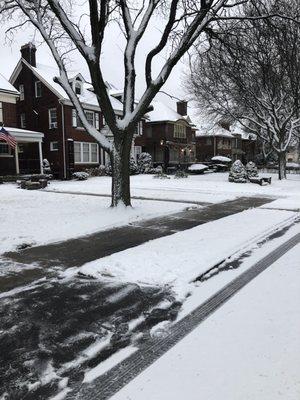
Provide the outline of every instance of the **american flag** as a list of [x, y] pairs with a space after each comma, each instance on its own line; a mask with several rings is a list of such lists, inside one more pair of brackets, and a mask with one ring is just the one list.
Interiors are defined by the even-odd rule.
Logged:
[[6, 142], [8, 145], [14, 149], [16, 147], [17, 143], [16, 139], [10, 133], [5, 130], [3, 126], [0, 129], [0, 141], [2, 140]]

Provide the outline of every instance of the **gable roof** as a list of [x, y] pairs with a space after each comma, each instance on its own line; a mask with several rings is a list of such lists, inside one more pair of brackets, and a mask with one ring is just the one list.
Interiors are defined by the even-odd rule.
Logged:
[[176, 122], [179, 120], [183, 120], [188, 123], [188, 124], [193, 125], [193, 124], [189, 116], [183, 116], [173, 109], [160, 101], [156, 100], [151, 103], [152, 107], [153, 105], [153, 110], [148, 112], [147, 115], [150, 122]]
[[[69, 97], [65, 91], [58, 83], [54, 82], [54, 77], [59, 75], [58, 69], [54, 67], [46, 65], [39, 64], [35, 67], [29, 64], [24, 58], [20, 59], [11, 76], [10, 80], [11, 84], [15, 82], [22, 68], [22, 63], [28, 67], [38, 79], [42, 82], [61, 100], [70, 101]], [[81, 95], [78, 95], [79, 100], [83, 105], [88, 106], [99, 108], [97, 97], [93, 91], [92, 85], [86, 81], [80, 73], [69, 71], [69, 79], [73, 79], [80, 76], [83, 80], [83, 89]], [[123, 104], [110, 93], [110, 89], [108, 86], [108, 93], [113, 107], [115, 111], [120, 112], [123, 110]]]
[[233, 138], [235, 136], [229, 130], [225, 129], [218, 124], [214, 124], [212, 127], [206, 130], [204, 130], [196, 136], [200, 137], [203, 136], [205, 137], [210, 136], [216, 136], [229, 138]]
[[17, 89], [15, 89], [15, 88], [0, 72], [0, 92], [2, 92], [10, 94], [19, 95], [19, 93]]

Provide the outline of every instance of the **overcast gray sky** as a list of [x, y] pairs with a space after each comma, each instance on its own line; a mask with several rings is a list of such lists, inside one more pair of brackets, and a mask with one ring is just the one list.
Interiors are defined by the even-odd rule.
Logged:
[[[123, 55], [122, 48], [125, 42], [122, 34], [116, 26], [111, 26], [105, 38], [102, 63], [105, 79], [121, 89], [123, 86]], [[0, 72], [7, 78], [9, 78], [20, 57], [20, 47], [27, 42], [34, 40], [39, 43], [39, 37], [31, 26], [23, 28], [15, 33], [12, 42], [5, 39], [5, 31], [7, 27], [2, 25], [0, 28], [0, 43], [1, 57]], [[146, 35], [142, 40], [138, 48], [136, 59], [137, 83], [136, 88], [138, 98], [144, 90], [144, 64], [145, 56], [150, 49], [158, 42], [161, 34], [158, 27], [161, 26], [162, 21], [155, 21], [156, 26], [152, 25]], [[182, 60], [174, 69], [166, 84], [162, 89], [172, 95], [182, 99], [187, 97], [182, 87], [183, 71], [188, 69]], [[37, 62], [55, 66], [55, 63], [46, 44], [42, 44], [38, 46], [37, 55]], [[79, 56], [74, 54], [72, 57], [72, 70], [77, 70], [83, 73], [84, 76], [88, 77], [88, 71], [84, 62]], [[164, 54], [156, 58], [154, 67], [154, 71], [158, 72], [164, 61]], [[163, 94], [159, 94], [159, 99], [169, 105], [174, 106], [176, 100], [172, 100], [167, 96]], [[189, 107], [190, 111], [194, 114], [194, 110]]]

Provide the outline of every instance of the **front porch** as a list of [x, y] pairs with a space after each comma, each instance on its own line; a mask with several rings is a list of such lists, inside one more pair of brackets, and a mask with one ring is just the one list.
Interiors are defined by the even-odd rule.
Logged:
[[0, 141], [0, 176], [17, 176], [27, 174], [43, 174], [43, 168], [42, 142], [44, 135], [43, 133], [16, 128], [4, 127], [13, 136], [14, 136], [17, 142], [17, 146], [13, 150], [8, 144], [3, 141]]

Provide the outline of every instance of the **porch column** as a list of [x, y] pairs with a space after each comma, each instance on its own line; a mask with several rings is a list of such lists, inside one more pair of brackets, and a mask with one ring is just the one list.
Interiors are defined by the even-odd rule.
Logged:
[[43, 162], [42, 147], [42, 142], [37, 143], [39, 144], [39, 152], [40, 168], [40, 173], [43, 174]]
[[15, 149], [15, 160], [16, 174], [18, 175], [20, 172], [19, 167], [19, 163], [18, 148], [18, 144], [16, 144]]

